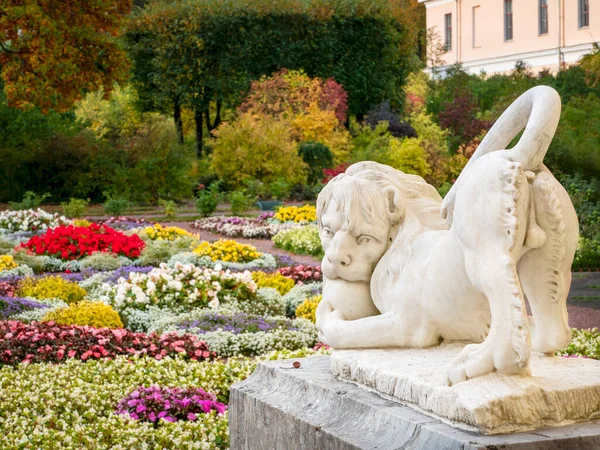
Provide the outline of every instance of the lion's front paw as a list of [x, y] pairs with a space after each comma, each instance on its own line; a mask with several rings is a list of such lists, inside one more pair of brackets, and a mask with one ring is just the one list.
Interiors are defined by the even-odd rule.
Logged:
[[497, 370], [505, 374], [525, 374], [529, 373], [529, 368], [528, 364], [520, 364], [518, 356], [509, 344], [498, 346], [494, 346], [488, 339], [480, 344], [471, 344], [466, 346], [461, 352], [450, 364], [447, 374], [447, 380], [449, 385], [457, 384], [463, 381], [493, 372]]
[[327, 319], [322, 322], [319, 328], [319, 340], [324, 343], [334, 348], [340, 348], [344, 347], [344, 337], [345, 333], [344, 326], [344, 317], [342, 313], [338, 311], [331, 311]]

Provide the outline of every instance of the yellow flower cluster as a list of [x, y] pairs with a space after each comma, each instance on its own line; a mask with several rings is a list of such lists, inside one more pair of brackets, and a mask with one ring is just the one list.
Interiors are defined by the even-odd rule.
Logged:
[[76, 219], [73, 221], [73, 225], [77, 227], [88, 227], [93, 223], [89, 221], [84, 219]]
[[252, 278], [256, 283], [259, 288], [273, 288], [277, 290], [281, 295], [285, 295], [290, 290], [294, 287], [294, 280], [290, 278], [284, 276], [278, 272], [271, 274], [266, 273], [261, 271], [256, 271], [252, 273]]
[[297, 318], [304, 318], [309, 320], [314, 323], [316, 323], [316, 310], [318, 305], [322, 299], [322, 295], [316, 295], [305, 300], [298, 306], [295, 313]]
[[274, 217], [276, 219], [281, 222], [313, 222], [317, 220], [316, 213], [316, 207], [311, 205], [305, 205], [301, 207], [293, 206], [280, 207]]
[[185, 236], [190, 237], [194, 237], [199, 238], [199, 235], [195, 235], [181, 228], [173, 226], [165, 227], [157, 223], [152, 226], [147, 227], [143, 229], [141, 236], [143, 238], [147, 237], [148, 239], [155, 240], [165, 240], [172, 241]]
[[50, 276], [37, 280], [33, 278], [27, 278], [19, 283], [17, 295], [21, 297], [31, 297], [39, 299], [60, 299], [69, 304], [77, 303], [82, 300], [88, 293], [76, 283], [67, 281], [59, 276]]
[[14, 260], [12, 256], [8, 255], [1, 255], [0, 258], [0, 271], [9, 270], [16, 268], [18, 265]]
[[204, 256], [208, 256], [214, 261], [240, 262], [243, 263], [252, 261], [261, 257], [262, 253], [258, 252], [256, 248], [252, 245], [239, 243], [234, 240], [225, 240], [221, 239], [212, 243], [206, 241], [202, 242], [199, 246], [194, 249], [194, 253]]
[[60, 325], [78, 325], [82, 326], [87, 325], [96, 328], [123, 328], [124, 326], [118, 313], [110, 306], [102, 302], [82, 301], [68, 307], [55, 310], [48, 312], [41, 321], [53, 321]]

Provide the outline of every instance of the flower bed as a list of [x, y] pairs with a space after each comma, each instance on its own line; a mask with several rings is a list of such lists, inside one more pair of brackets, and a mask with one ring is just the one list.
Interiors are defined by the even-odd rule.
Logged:
[[242, 244], [232, 240], [225, 240], [221, 239], [212, 243], [205, 241], [200, 243], [200, 245], [194, 249], [194, 252], [200, 256], [207, 256], [213, 261], [233, 262], [238, 264], [238, 262], [245, 263], [255, 260], [261, 257], [262, 253], [258, 252], [254, 246], [247, 244]]
[[198, 220], [192, 225], [196, 228], [213, 233], [223, 235], [229, 237], [239, 237], [252, 238], [269, 239], [282, 230], [301, 226], [301, 224], [291, 223], [282, 224], [280, 223], [271, 223], [267, 220], [272, 217], [263, 215], [258, 218], [253, 218], [218, 216], [211, 217]]
[[278, 208], [278, 209], [273, 218], [281, 223], [291, 222], [300, 223], [305, 223], [316, 222], [317, 219], [316, 214], [316, 207], [311, 205], [305, 205], [301, 207], [293, 206], [286, 206]]
[[280, 231], [277, 235], [275, 235], [272, 239], [276, 247], [289, 251], [296, 254], [309, 255], [321, 259], [324, 255], [317, 226], [310, 225], [303, 227]]
[[150, 305], [165, 307], [183, 306], [189, 308], [217, 308], [220, 304], [231, 300], [246, 301], [254, 298], [257, 288], [249, 272], [239, 273], [198, 267], [191, 264], [183, 264], [177, 263], [172, 268], [163, 263], [158, 267], [145, 274], [141, 273], [131, 272], [128, 279], [119, 279], [116, 285], [103, 284], [104, 292], [100, 299], [112, 305], [119, 311], [127, 307], [143, 309]]
[[273, 350], [294, 350], [314, 346], [317, 341], [317, 329], [312, 323], [304, 319], [291, 320], [280, 317], [271, 317], [267, 318], [243, 313], [195, 311], [179, 315], [162, 322], [160, 332], [181, 332], [190, 333], [200, 336], [207, 344], [211, 350], [216, 352], [219, 357], [246, 356], [256, 356], [265, 354]]
[[76, 303], [82, 300], [86, 296], [87, 292], [76, 283], [68, 281], [59, 276], [49, 276], [40, 278], [27, 278], [19, 282], [17, 294], [22, 297], [32, 297], [38, 299], [60, 299], [69, 304]]
[[315, 283], [310, 283], [299, 285], [297, 285], [286, 294], [283, 298], [286, 310], [286, 315], [289, 317], [295, 317], [295, 313], [298, 306], [308, 298], [321, 294], [322, 288], [322, 282], [317, 282]]
[[118, 314], [111, 306], [102, 302], [82, 301], [64, 308], [58, 308], [48, 312], [42, 319], [43, 322], [53, 322], [59, 325], [69, 325], [90, 326], [96, 328], [123, 328], [123, 324]]
[[21, 232], [37, 232], [60, 226], [65, 226], [71, 223], [69, 219], [56, 213], [52, 214], [40, 209], [35, 210], [29, 209], [30, 210], [12, 211], [4, 211], [0, 212], [0, 234], [11, 234]]
[[21, 246], [38, 255], [49, 255], [65, 260], [75, 260], [91, 255], [96, 252], [107, 252], [132, 258], [138, 257], [145, 245], [144, 241], [136, 235], [128, 236], [109, 227], [93, 224], [88, 227], [60, 226], [47, 231], [44, 235], [33, 237]]
[[285, 276], [278, 272], [274, 273], [267, 273], [259, 271], [256, 271], [252, 273], [253, 280], [257, 283], [258, 288], [273, 288], [277, 290], [281, 295], [285, 295], [291, 289], [294, 287], [295, 283], [293, 279]]
[[124, 216], [118, 216], [120, 217], [113, 216], [108, 219], [102, 220], [94, 220], [94, 222], [100, 225], [110, 225], [112, 228], [120, 230], [129, 230], [143, 226], [146, 224], [146, 220], [143, 218], [131, 218]]
[[135, 420], [148, 422], [156, 424], [162, 419], [168, 422], [187, 421], [197, 421], [199, 417], [212, 411], [222, 414], [226, 411], [226, 405], [217, 401], [214, 394], [205, 392], [202, 388], [168, 388], [168, 387], [154, 386], [137, 388], [118, 403], [116, 413], [126, 415]]
[[194, 360], [203, 360], [213, 356], [204, 342], [192, 335], [186, 334], [166, 333], [161, 336], [154, 334], [135, 333], [122, 329], [97, 329], [85, 326], [63, 326], [50, 322], [25, 324], [17, 321], [0, 321], [0, 364], [14, 365], [23, 362], [31, 363], [44, 362], [59, 362], [71, 358], [85, 360], [92, 359], [113, 358], [119, 355], [145, 355], [159, 359], [169, 355], [177, 355]]
[[158, 223], [157, 223], [152, 226], [149, 226], [143, 229], [140, 233], [140, 237], [145, 240], [147, 239], [154, 240], [163, 240], [172, 241], [185, 236], [199, 238], [199, 235], [195, 235], [181, 228], [173, 226], [164, 227]]
[[557, 356], [585, 357], [587, 358], [600, 359], [600, 332], [597, 327], [592, 329], [572, 329], [572, 341], [568, 347], [557, 352]]
[[8, 271], [17, 268], [18, 266], [11, 255], [0, 255], [0, 272], [4, 271]]
[[301, 284], [315, 282], [321, 282], [323, 278], [322, 273], [320, 266], [300, 265], [292, 266], [279, 268], [278, 271], [280, 273], [284, 276], [290, 278], [295, 281], [296, 284]]
[[27, 311], [35, 309], [47, 309], [49, 305], [24, 298], [8, 296], [0, 296], [0, 320], [4, 320], [14, 315]]
[[315, 295], [304, 300], [297, 308], [295, 312], [296, 317], [303, 318], [311, 321], [312, 323], [316, 323], [316, 310], [318, 306], [322, 299], [322, 295]]
[[[225, 361], [188, 361], [167, 357], [161, 360], [133, 357], [118, 357], [113, 360], [94, 360], [84, 363], [77, 360], [69, 360], [60, 364], [36, 364], [0, 367], [0, 385], [2, 392], [0, 399], [0, 430], [0, 448], [54, 449], [59, 442], [62, 449], [71, 450], [110, 448], [130, 449], [147, 448], [174, 449], [201, 448], [206, 449], [227, 448], [229, 444], [227, 411], [222, 415], [213, 412], [199, 416], [196, 421], [178, 421], [173, 423], [162, 420], [157, 425], [132, 419], [114, 412], [120, 400], [140, 386], [158, 385], [180, 387], [199, 387], [216, 395], [217, 401], [226, 404], [229, 399], [229, 390], [231, 385], [248, 377], [253, 371], [258, 361], [245, 358]], [[325, 353], [307, 350], [275, 352], [264, 359], [298, 358]]]

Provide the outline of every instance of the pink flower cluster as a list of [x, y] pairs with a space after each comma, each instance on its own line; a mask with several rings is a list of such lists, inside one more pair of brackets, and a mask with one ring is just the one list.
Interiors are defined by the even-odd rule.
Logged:
[[291, 266], [277, 269], [279, 273], [284, 276], [292, 279], [298, 284], [322, 281], [322, 272], [320, 266], [301, 265]]
[[128, 415], [135, 420], [157, 423], [161, 419], [171, 422], [182, 421], [196, 421], [200, 415], [215, 411], [219, 414], [223, 414], [227, 408], [223, 403], [218, 402], [214, 394], [205, 392], [202, 388], [172, 388], [155, 386], [137, 388], [118, 403], [116, 414]]
[[202, 360], [216, 357], [215, 353], [210, 351], [205, 342], [190, 334], [167, 333], [162, 335], [130, 332], [124, 329], [98, 329], [87, 326], [75, 326], [57, 325], [53, 322], [34, 322], [27, 324], [17, 321], [0, 321], [0, 364], [15, 365], [24, 362], [28, 363], [43, 362], [59, 362], [71, 358], [85, 361], [89, 359], [110, 359], [120, 355], [146, 355], [160, 360], [167, 356], [181, 355], [187, 359]]
[[4, 281], [0, 282], [0, 296], [9, 297], [14, 297], [18, 280], [16, 277], [14, 280], [8, 281]]

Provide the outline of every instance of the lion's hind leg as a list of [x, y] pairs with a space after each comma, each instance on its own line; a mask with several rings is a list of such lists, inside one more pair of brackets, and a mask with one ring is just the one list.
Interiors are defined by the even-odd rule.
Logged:
[[569, 344], [571, 337], [568, 322], [566, 303], [571, 281], [571, 267], [578, 239], [578, 227], [576, 214], [566, 192], [547, 170], [543, 168], [532, 183], [532, 199], [535, 210], [535, 220], [547, 236], [544, 245], [530, 251], [524, 255], [518, 266], [519, 277], [530, 305], [533, 317], [532, 326], [532, 349], [544, 353], [553, 353]]
[[474, 287], [488, 299], [491, 315], [490, 331], [483, 343], [468, 345], [452, 362], [448, 371], [448, 383], [453, 384], [497, 370], [506, 374], [529, 374], [530, 343], [529, 328], [523, 291], [517, 272], [517, 262], [521, 253], [526, 231], [529, 197], [529, 190], [526, 176], [520, 164], [496, 157], [491, 157], [485, 162], [480, 158], [481, 170], [489, 174], [483, 186], [476, 177], [471, 187], [467, 183], [461, 188], [465, 200], [459, 203], [461, 192], [457, 196], [454, 225], [462, 243], [466, 273]]

